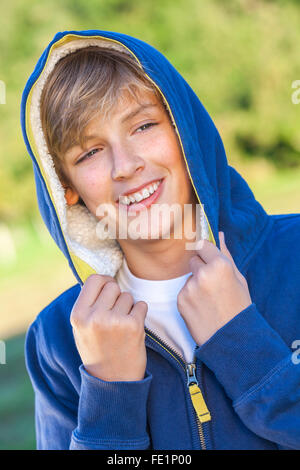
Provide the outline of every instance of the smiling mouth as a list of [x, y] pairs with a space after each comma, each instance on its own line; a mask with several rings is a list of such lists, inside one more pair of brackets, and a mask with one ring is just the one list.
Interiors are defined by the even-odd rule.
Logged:
[[130, 195], [121, 196], [117, 202], [120, 204], [127, 206], [135, 205], [136, 204], [144, 201], [148, 199], [154, 194], [155, 194], [163, 180], [163, 178], [145, 186], [142, 190], [129, 194]]
[[[140, 191], [123, 197], [127, 197], [130, 200], [125, 200], [122, 204], [122, 196], [117, 203], [118, 206], [123, 208], [130, 214], [131, 212], [136, 213], [149, 207], [158, 199], [163, 189], [164, 185], [164, 178], [152, 183], [144, 188]], [[136, 193], [141, 193], [139, 198], [138, 196], [139, 201], [135, 199], [131, 202], [129, 197], [135, 195], [136, 198]], [[153, 186], [151, 187], [149, 191], [149, 186]], [[145, 192], [146, 189], [149, 192]]]

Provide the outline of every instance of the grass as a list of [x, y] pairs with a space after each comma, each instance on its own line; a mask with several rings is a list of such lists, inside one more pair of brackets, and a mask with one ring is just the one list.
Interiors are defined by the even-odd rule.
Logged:
[[300, 209], [300, 168], [296, 168], [277, 170], [264, 160], [236, 162], [233, 166], [237, 169], [247, 182], [252, 190], [256, 198], [263, 206], [268, 214], [293, 213], [298, 213]]

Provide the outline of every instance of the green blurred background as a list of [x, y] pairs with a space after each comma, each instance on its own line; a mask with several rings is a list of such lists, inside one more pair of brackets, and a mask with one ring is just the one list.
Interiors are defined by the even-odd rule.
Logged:
[[237, 169], [248, 182], [256, 197], [270, 214], [300, 212], [300, 102], [300, 94], [292, 85], [300, 76], [299, 46], [300, 42], [300, 6], [298, 0], [206, 0], [161, 0], [142, 2], [130, 0], [30, 0], [1, 1], [0, 38], [0, 79], [6, 84], [6, 104], [0, 104], [0, 338], [6, 343], [6, 364], [0, 364], [0, 449], [34, 449], [34, 397], [24, 363], [24, 333], [39, 311], [58, 295], [76, 282], [65, 259], [50, 237], [38, 212], [31, 161], [26, 151], [19, 122], [21, 95], [26, 82], [41, 54], [57, 31], [91, 29], [118, 31], [135, 36], [151, 44], [165, 54], [196, 92], [217, 126], [223, 140], [229, 163]]

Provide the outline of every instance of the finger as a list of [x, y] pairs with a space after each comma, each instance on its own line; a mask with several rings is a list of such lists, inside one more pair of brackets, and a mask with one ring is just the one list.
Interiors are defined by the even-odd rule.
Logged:
[[220, 256], [220, 250], [213, 243], [208, 241], [209, 240], [202, 239], [204, 240], [200, 240], [197, 244], [196, 251], [198, 255], [205, 263], [209, 263], [213, 261], [216, 257]]
[[95, 274], [91, 274], [86, 281], [82, 287], [80, 295], [78, 298], [78, 304], [77, 302], [78, 307], [83, 308], [89, 307], [94, 304], [102, 290], [105, 284], [110, 281], [114, 281], [114, 279], [110, 276]]
[[138, 317], [144, 324], [148, 309], [148, 304], [144, 301], [138, 301], [133, 307], [130, 314], [135, 316]]
[[121, 293], [120, 287], [119, 287], [118, 283], [114, 280], [106, 283], [105, 284], [102, 289], [101, 293], [98, 297], [94, 305], [95, 308], [100, 308], [105, 310], [109, 310], [113, 308], [117, 299]]
[[125, 315], [128, 315], [130, 312], [134, 303], [134, 301], [132, 295], [128, 292], [122, 292], [117, 299], [112, 309], [112, 313], [117, 313]]
[[190, 258], [189, 263], [190, 270], [192, 271], [193, 275], [194, 275], [198, 272], [201, 267], [206, 265], [206, 263], [197, 255], [195, 255]]

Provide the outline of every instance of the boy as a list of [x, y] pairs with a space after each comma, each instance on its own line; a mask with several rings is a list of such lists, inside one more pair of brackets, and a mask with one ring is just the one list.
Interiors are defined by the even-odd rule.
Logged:
[[[43, 54], [25, 88], [22, 100], [22, 126], [24, 138], [33, 161], [40, 211], [51, 234], [66, 256], [79, 283], [56, 299], [40, 313], [28, 330], [26, 341], [26, 362], [36, 395], [37, 448], [42, 449], [300, 449], [300, 370], [292, 345], [300, 337], [299, 254], [299, 214], [268, 215], [256, 200], [246, 182], [228, 164], [220, 136], [200, 101], [182, 77], [160, 53], [142, 41], [123, 34], [93, 30], [58, 33]], [[161, 219], [155, 219], [155, 207], [170, 208], [174, 203], [179, 213], [163, 211]], [[177, 229], [192, 228], [176, 237]]]

